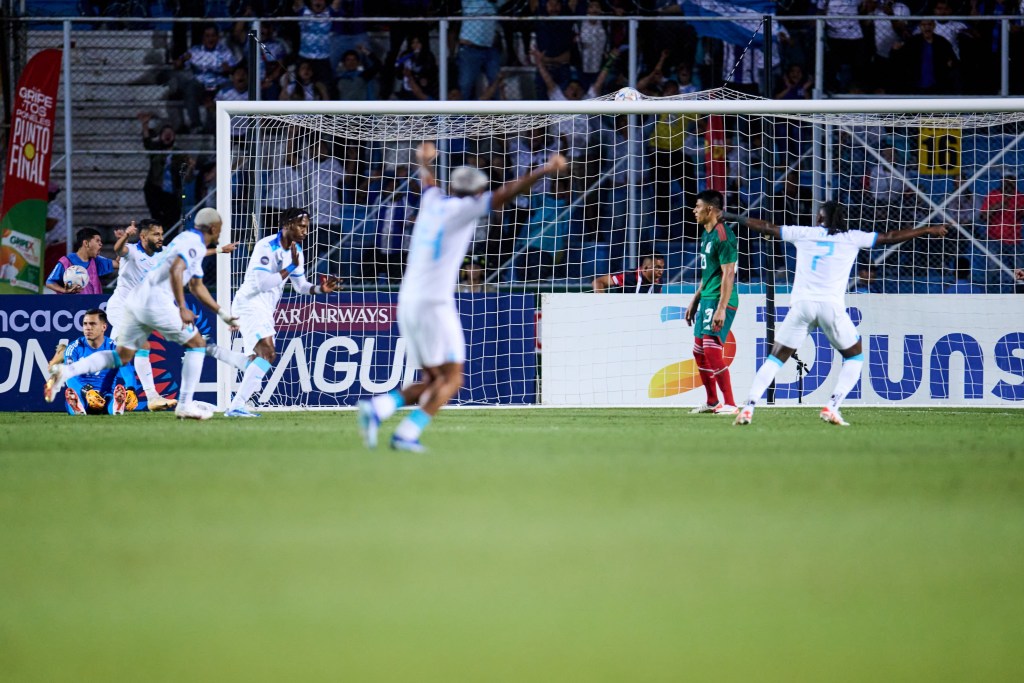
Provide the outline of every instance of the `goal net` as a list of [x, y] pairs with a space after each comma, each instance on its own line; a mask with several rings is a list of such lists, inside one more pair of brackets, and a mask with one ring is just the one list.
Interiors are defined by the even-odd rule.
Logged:
[[[546, 102], [218, 103], [218, 207], [227, 220], [224, 239], [240, 244], [219, 270], [217, 299], [226, 305], [241, 283], [254, 241], [277, 231], [281, 210], [295, 205], [309, 209], [312, 228], [304, 246], [307, 276], [334, 275], [344, 279], [344, 292], [313, 298], [286, 292], [275, 316], [277, 363], [257, 401], [263, 407], [340, 407], [414, 378], [396, 322], [397, 295], [420, 196], [413, 151], [421, 141], [434, 141], [440, 150], [436, 172], [443, 185], [452, 169], [465, 163], [483, 169], [495, 188], [561, 153], [570, 161], [568, 173], [538, 182], [531, 191], [480, 221], [458, 282], [437, 282], [436, 287], [455, 289], [467, 343], [466, 383], [456, 400], [466, 404], [632, 405], [696, 405], [703, 397], [690, 353], [692, 334], [682, 317], [701, 277], [700, 230], [691, 211], [699, 190], [723, 191], [727, 210], [790, 225], [813, 225], [819, 203], [838, 199], [854, 228], [879, 232], [938, 223], [950, 225], [950, 234], [862, 252], [850, 275], [848, 306], [866, 342], [866, 372], [850, 400], [867, 404], [1013, 404], [1024, 399], [1024, 311], [1014, 271], [1024, 267], [1024, 198], [1017, 194], [1024, 149], [1024, 105], [1018, 100], [914, 100], [770, 101], [719, 89], [673, 97]], [[736, 394], [743, 396], [786, 306], [795, 260], [793, 248], [731, 225], [738, 239], [737, 286], [742, 301], [727, 346]], [[779, 376], [776, 397], [781, 404], [815, 400], [831, 389], [840, 360], [817, 332]], [[219, 383], [223, 400], [238, 379], [222, 368]], [[222, 327], [219, 342], [242, 344]]]

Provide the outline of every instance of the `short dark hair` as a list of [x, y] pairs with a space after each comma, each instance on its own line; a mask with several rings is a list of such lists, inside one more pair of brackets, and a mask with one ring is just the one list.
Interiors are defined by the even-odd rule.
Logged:
[[162, 223], [156, 220], [149, 218], [140, 221], [138, 225], [138, 229], [140, 232], [149, 230], [154, 227], [163, 227]]
[[699, 193], [697, 198], [707, 204], [719, 210], [723, 210], [724, 204], [724, 197], [720, 191], [709, 189]]
[[345, 51], [342, 56], [342, 61], [346, 59], [351, 55], [359, 59], [359, 53], [354, 50], [349, 49]]
[[76, 234], [76, 250], [82, 247], [84, 243], [100, 235], [99, 231], [93, 228], [87, 228], [89, 227], [79, 229]]
[[107, 314], [101, 309], [97, 308], [93, 308], [86, 311], [82, 317], [92, 315], [97, 316], [104, 324], [108, 324]]
[[819, 210], [824, 215], [822, 225], [827, 228], [830, 235], [847, 231], [845, 211], [842, 205], [838, 201], [830, 200], [823, 203]]
[[304, 216], [309, 216], [309, 212], [307, 209], [300, 207], [288, 207], [282, 211], [280, 221], [280, 226], [283, 227], [299, 219]]
[[649, 260], [653, 263], [658, 260], [665, 261], [665, 258], [663, 254], [656, 252], [654, 252], [644, 256], [641, 260], [641, 264]]

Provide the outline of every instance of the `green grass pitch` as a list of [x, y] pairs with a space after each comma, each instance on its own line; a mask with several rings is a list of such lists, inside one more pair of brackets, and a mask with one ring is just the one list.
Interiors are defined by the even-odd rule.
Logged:
[[847, 409], [848, 429], [827, 426], [809, 409], [760, 410], [750, 428], [733, 428], [729, 419], [670, 410], [448, 410], [425, 433], [426, 455], [367, 452], [358, 441], [354, 413], [274, 413], [257, 420], [181, 424], [168, 415], [80, 418], [57, 415], [0, 414], [0, 681], [1020, 681], [1024, 680], [1024, 411]]

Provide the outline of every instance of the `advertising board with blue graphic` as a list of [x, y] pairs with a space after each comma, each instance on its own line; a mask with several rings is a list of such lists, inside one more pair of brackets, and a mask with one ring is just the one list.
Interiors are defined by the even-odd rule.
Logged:
[[[863, 339], [866, 361], [862, 378], [847, 398], [847, 403], [864, 405], [1024, 407], [1024, 297], [1007, 295], [849, 295], [846, 307]], [[697, 405], [705, 397], [692, 356], [693, 328], [686, 326], [683, 315], [690, 295], [603, 295], [599, 301], [589, 294], [543, 294], [542, 403], [550, 405]], [[823, 404], [832, 392], [842, 361], [821, 331], [815, 331], [797, 352], [805, 367], [801, 378], [792, 359], [778, 374], [776, 397], [780, 405]], [[737, 400], [743, 400], [758, 367], [767, 356], [763, 296], [741, 295], [738, 313], [724, 350]], [[788, 297], [782, 297], [778, 309], [779, 322], [788, 310]]]

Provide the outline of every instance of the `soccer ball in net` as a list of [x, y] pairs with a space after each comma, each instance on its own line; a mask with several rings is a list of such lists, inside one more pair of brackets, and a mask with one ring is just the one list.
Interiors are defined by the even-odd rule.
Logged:
[[636, 101], [641, 99], [641, 94], [636, 89], [629, 87], [624, 87], [617, 91], [614, 96], [614, 100], [618, 102]]
[[79, 287], [83, 288], [89, 284], [89, 275], [87, 270], [81, 266], [76, 265], [72, 265], [65, 270], [63, 277], [64, 284], [68, 287]]

